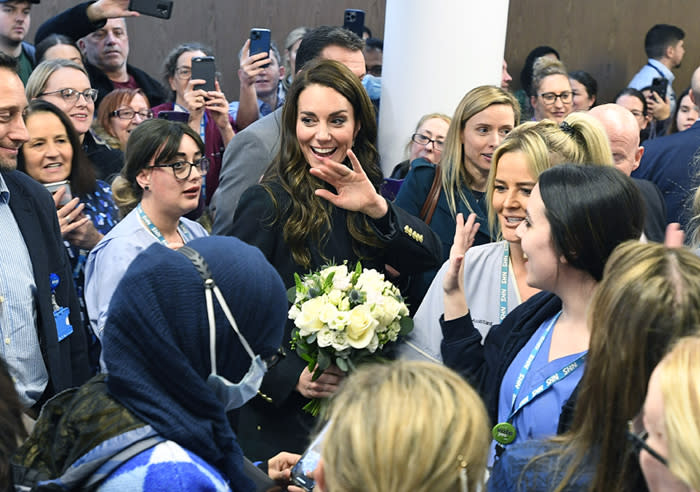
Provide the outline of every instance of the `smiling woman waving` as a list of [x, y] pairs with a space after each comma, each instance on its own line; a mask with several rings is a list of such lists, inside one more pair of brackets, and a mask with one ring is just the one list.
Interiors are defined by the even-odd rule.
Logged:
[[[424, 223], [385, 200], [377, 191], [382, 179], [376, 148], [376, 120], [372, 105], [359, 79], [345, 66], [335, 61], [321, 60], [311, 64], [296, 76], [287, 96], [283, 111], [280, 152], [260, 185], [248, 189], [242, 197], [234, 216], [233, 234], [260, 249], [280, 274], [286, 287], [293, 287], [295, 273], [303, 274], [329, 263], [342, 264], [346, 259], [353, 268], [358, 259], [364, 267], [384, 271], [386, 263], [402, 271], [413, 272], [436, 267], [440, 260], [440, 241]], [[327, 397], [337, 390], [343, 373], [332, 366], [314, 382], [302, 358], [290, 350], [288, 356], [265, 375], [260, 395], [242, 410], [239, 425], [239, 438], [247, 456], [255, 459], [268, 457], [280, 450], [302, 451], [312, 424], [300, 410], [309, 399]], [[287, 323], [284, 346], [288, 348], [292, 325]]]

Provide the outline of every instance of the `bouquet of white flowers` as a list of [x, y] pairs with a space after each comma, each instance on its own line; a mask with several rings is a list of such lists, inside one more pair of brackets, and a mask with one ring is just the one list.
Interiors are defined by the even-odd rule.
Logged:
[[[413, 327], [413, 322], [398, 288], [384, 279], [384, 275], [373, 269], [363, 269], [359, 261], [354, 271], [349, 271], [346, 264], [326, 267], [317, 272], [310, 273], [301, 278], [295, 273], [295, 287], [290, 289], [288, 293], [292, 306], [289, 311], [289, 318], [294, 320], [295, 328], [292, 334], [292, 346], [303, 360], [307, 362], [315, 380], [332, 364], [346, 372], [354, 369], [361, 362], [381, 360], [379, 355], [386, 343], [396, 341], [399, 336], [409, 333]], [[303, 408], [315, 416], [321, 408], [321, 401], [315, 398]]]

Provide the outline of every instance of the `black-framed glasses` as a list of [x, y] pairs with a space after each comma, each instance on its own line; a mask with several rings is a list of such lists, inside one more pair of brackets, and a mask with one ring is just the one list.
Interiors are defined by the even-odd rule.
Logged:
[[637, 455], [643, 449], [665, 466], [669, 466], [667, 460], [647, 444], [648, 435], [648, 431], [644, 428], [641, 414], [633, 419], [628, 421], [627, 438], [632, 444]]
[[58, 94], [62, 97], [64, 101], [73, 103], [74, 105], [82, 94], [86, 101], [90, 101], [95, 102], [98, 96], [98, 89], [87, 89], [81, 92], [75, 89], [69, 88], [63, 88], [65, 89], [55, 90], [57, 91], [45, 92], [38, 95], [42, 96]]
[[555, 103], [556, 99], [560, 99], [563, 104], [567, 104], [572, 102], [573, 94], [571, 91], [564, 91], [560, 93], [548, 92], [539, 94], [545, 104], [550, 105]]
[[109, 116], [115, 116], [121, 119], [126, 120], [130, 120], [134, 119], [137, 114], [144, 120], [153, 118], [153, 112], [147, 109], [136, 111], [130, 108], [125, 108], [123, 109], [119, 109], [111, 112]]
[[264, 361], [268, 370], [269, 370], [276, 366], [278, 363], [286, 357], [286, 353], [283, 347], [279, 347], [276, 353], [270, 356], [263, 359], [263, 363]]
[[163, 168], [168, 167], [172, 169], [176, 179], [181, 180], [186, 180], [190, 177], [192, 169], [194, 167], [198, 168], [201, 175], [206, 175], [210, 165], [209, 161], [205, 156], [192, 163], [184, 160], [171, 163], [163, 163], [155, 164], [148, 168], [156, 168], [154, 167]]
[[414, 133], [411, 138], [412, 141], [420, 145], [426, 146], [430, 143], [433, 143], [433, 148], [436, 150], [442, 150], [444, 146], [444, 141], [432, 139], [425, 135], [418, 133]]

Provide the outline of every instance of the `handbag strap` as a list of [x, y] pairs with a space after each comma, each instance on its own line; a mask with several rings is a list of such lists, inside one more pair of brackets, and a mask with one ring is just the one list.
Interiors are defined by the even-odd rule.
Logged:
[[420, 213], [420, 217], [426, 224], [430, 224], [441, 192], [441, 169], [439, 165], [435, 165], [435, 175], [430, 189]]

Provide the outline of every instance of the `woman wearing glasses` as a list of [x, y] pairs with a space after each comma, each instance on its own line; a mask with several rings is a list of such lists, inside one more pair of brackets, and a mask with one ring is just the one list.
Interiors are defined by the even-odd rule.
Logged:
[[132, 130], [141, 123], [153, 117], [149, 102], [144, 92], [140, 89], [115, 89], [104, 97], [98, 110], [97, 118], [93, 124], [93, 130], [113, 148], [125, 151], [127, 140]]
[[534, 63], [530, 100], [534, 114], [533, 120], [538, 121], [547, 118], [552, 120], [559, 124], [573, 111], [573, 93], [568, 74], [564, 65], [560, 61], [547, 57], [541, 57]]
[[228, 113], [228, 103], [216, 80], [217, 91], [205, 91], [194, 88], [194, 83], [191, 79], [192, 59], [196, 57], [213, 56], [211, 49], [199, 43], [186, 43], [178, 46], [170, 52], [165, 61], [163, 69], [163, 75], [166, 85], [171, 88], [170, 101], [152, 108], [155, 118], [162, 111], [178, 111], [189, 113], [188, 123], [199, 135], [205, 146], [205, 155], [211, 164], [206, 179], [205, 202], [207, 206], [218, 185], [223, 153], [234, 134], [235, 123]]
[[[442, 240], [442, 262], [446, 261], [453, 241], [457, 213], [463, 213], [465, 217], [474, 212], [481, 226], [475, 239], [475, 245], [484, 244], [492, 241], [486, 210], [486, 186], [494, 151], [508, 134], [519, 122], [520, 112], [518, 104], [513, 95], [497, 87], [482, 86], [469, 91], [460, 102], [451, 121], [444, 143], [440, 167], [422, 158], [414, 162], [395, 200], [397, 205], [411, 214], [424, 219]], [[411, 279], [410, 301], [415, 309], [421, 302], [437, 270], [431, 270]], [[434, 207], [434, 213], [430, 219], [421, 213], [430, 199], [431, 191], [437, 183], [439, 194]]]
[[[537, 491], [591, 490], [644, 491], [643, 479], [636, 457], [627, 451], [631, 440], [640, 445], [640, 419], [634, 419], [642, 405], [647, 384], [653, 369], [674, 340], [694, 332], [700, 324], [700, 259], [686, 249], [666, 247], [660, 244], [631, 241], [619, 246], [610, 257], [589, 308], [588, 319], [590, 342], [585, 370], [580, 383], [572, 420], [558, 428], [569, 431], [549, 441], [527, 441], [510, 445], [493, 467], [488, 490]], [[659, 451], [657, 435], [648, 427], [651, 437], [645, 442]], [[642, 452], [642, 466], [654, 457]], [[634, 423], [631, 430], [635, 435], [626, 435], [630, 418]], [[649, 423], [645, 414], [644, 423]]]
[[85, 297], [91, 325], [97, 336], [101, 339], [112, 294], [128, 266], [138, 253], [157, 241], [175, 250], [194, 238], [208, 235], [203, 226], [182, 217], [198, 207], [203, 178], [208, 168], [208, 161], [204, 156], [204, 148], [198, 135], [185, 124], [163, 120], [149, 120], [138, 126], [131, 134], [127, 145], [126, 162], [120, 176], [115, 179], [113, 186], [114, 199], [120, 210], [121, 222], [104, 237], [91, 252], [87, 260]]
[[90, 130], [93, 120], [97, 90], [92, 88], [87, 74], [84, 68], [74, 62], [64, 59], [54, 59], [42, 62], [35, 68], [27, 82], [25, 92], [29, 101], [36, 99], [42, 99], [50, 102], [63, 111], [70, 119], [79, 137], [80, 143], [94, 167], [97, 178], [109, 182], [120, 172], [124, 161], [123, 152], [111, 148], [94, 135]]
[[422, 158], [433, 164], [438, 164], [441, 159], [444, 143], [451, 119], [449, 116], [439, 113], [431, 113], [423, 116], [419, 121], [412, 136], [406, 146], [406, 151], [408, 155], [408, 159], [398, 164], [393, 170], [391, 176], [392, 179], [404, 179], [409, 171], [411, 162], [417, 159]]

